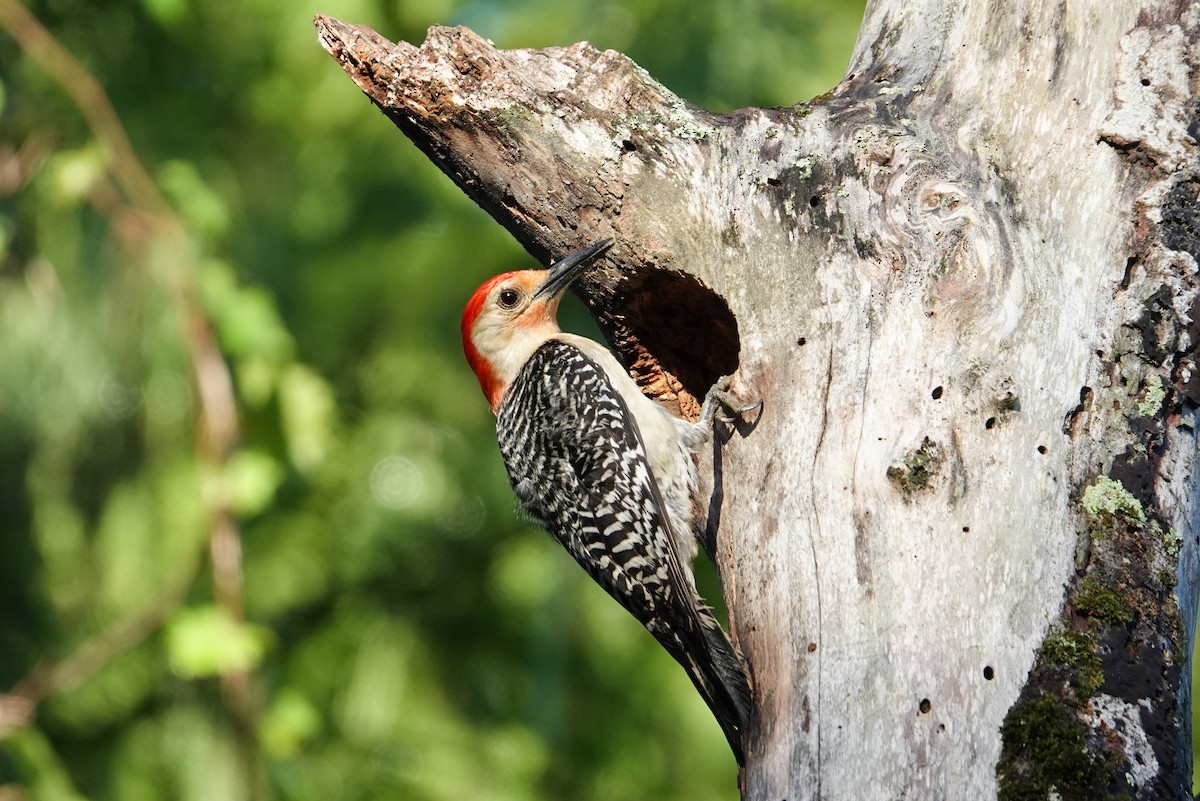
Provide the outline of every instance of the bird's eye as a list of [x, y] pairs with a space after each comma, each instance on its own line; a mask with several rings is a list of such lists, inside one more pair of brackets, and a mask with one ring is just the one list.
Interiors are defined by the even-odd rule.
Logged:
[[498, 301], [500, 306], [507, 309], [511, 309], [516, 306], [520, 298], [519, 293], [513, 289], [503, 289], [498, 296]]

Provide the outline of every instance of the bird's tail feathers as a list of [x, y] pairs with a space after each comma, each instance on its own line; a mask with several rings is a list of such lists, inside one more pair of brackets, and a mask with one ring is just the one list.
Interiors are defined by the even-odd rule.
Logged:
[[743, 737], [749, 723], [752, 706], [751, 693], [745, 669], [731, 642], [709, 609], [701, 605], [699, 611], [700, 633], [703, 639], [702, 661], [697, 661], [691, 649], [683, 649], [682, 658], [677, 657], [699, 692], [710, 708], [722, 729], [739, 765], [744, 765]]

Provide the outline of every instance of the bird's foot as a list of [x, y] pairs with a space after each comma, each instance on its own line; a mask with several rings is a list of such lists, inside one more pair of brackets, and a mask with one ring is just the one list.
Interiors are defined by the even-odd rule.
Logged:
[[[759, 409], [764, 405], [762, 400], [749, 404], [744, 404], [737, 398], [727, 391], [732, 380], [730, 375], [726, 375], [719, 378], [707, 392], [701, 409], [700, 424], [707, 428], [711, 428], [717, 418], [724, 422], [734, 422], [746, 413]], [[728, 412], [729, 416], [722, 415], [718, 418], [717, 413], [720, 408]]]

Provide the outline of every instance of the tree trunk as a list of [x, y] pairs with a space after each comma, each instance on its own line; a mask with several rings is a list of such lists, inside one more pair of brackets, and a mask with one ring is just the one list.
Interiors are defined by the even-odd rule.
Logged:
[[467, 29], [432, 28], [420, 49], [322, 16], [316, 19], [322, 42], [369, 97], [472, 197], [542, 260], [607, 236], [618, 244], [575, 288], [644, 390], [686, 416], [716, 376], [737, 369], [734, 392], [766, 403], [759, 423], [714, 451], [718, 566], [736, 638], [752, 669], [758, 717], [747, 738], [746, 799], [1190, 798], [1189, 660], [1200, 536], [1196, 458], [1200, 171], [1197, 162], [1200, 5], [1185, 2], [873, 0], [846, 77], [832, 93], [794, 107], [711, 114], [681, 101], [623, 55], [589, 46], [500, 52]]

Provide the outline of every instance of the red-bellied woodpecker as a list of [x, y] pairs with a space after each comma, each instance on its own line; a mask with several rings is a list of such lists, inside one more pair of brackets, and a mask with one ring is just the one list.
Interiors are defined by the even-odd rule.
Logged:
[[728, 378], [721, 379], [707, 394], [698, 424], [680, 420], [644, 395], [607, 349], [592, 340], [560, 331], [556, 317], [562, 293], [577, 274], [612, 244], [608, 239], [574, 252], [544, 271], [523, 271], [501, 274], [484, 283], [469, 300], [462, 317], [464, 351], [496, 416], [499, 445], [513, 489], [524, 509], [544, 526], [612, 597], [636, 617], [683, 667], [717, 718], [740, 764], [743, 759], [741, 742], [751, 703], [747, 677], [731, 643], [696, 589], [690, 562], [696, 554], [696, 470], [693, 454], [709, 439], [718, 404], [738, 412], [744, 411], [727, 392]]

